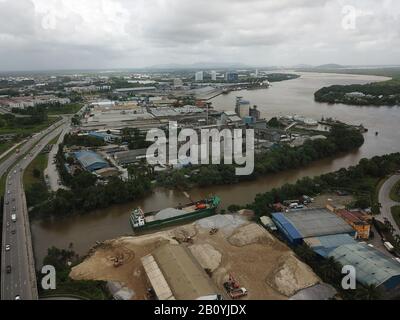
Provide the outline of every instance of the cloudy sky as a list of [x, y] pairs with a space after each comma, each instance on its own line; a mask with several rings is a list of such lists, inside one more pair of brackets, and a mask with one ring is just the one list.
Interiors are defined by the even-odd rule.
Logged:
[[97, 68], [103, 69], [141, 67], [164, 64], [221, 63], [238, 62], [255, 66], [335, 63], [344, 64], [400, 64], [400, 1], [396, 0], [0, 0], [0, 70], [21, 70]]

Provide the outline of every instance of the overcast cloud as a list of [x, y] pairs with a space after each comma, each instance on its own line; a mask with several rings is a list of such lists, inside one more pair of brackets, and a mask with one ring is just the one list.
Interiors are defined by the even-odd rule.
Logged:
[[[346, 64], [400, 64], [400, 1], [396, 0], [193, 0], [0, 0], [0, 70], [75, 69], [141, 67], [163, 64], [189, 64], [201, 62], [223, 63], [237, 62], [256, 66], [335, 63]], [[353, 13], [356, 18], [353, 24]]]

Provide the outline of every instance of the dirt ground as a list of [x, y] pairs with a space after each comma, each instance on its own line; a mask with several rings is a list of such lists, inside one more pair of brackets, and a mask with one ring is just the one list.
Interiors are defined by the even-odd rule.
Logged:
[[[191, 224], [177, 227], [173, 229], [143, 236], [121, 238], [104, 242], [92, 251], [90, 256], [81, 264], [73, 268], [69, 277], [76, 279], [85, 279], [108, 280], [123, 282], [136, 293], [133, 299], [144, 299], [149, 286], [141, 263], [140, 258], [150, 253], [157, 247], [166, 243], [178, 243], [189, 236], [194, 240], [190, 243], [182, 242], [181, 245], [187, 246], [203, 268], [211, 270], [211, 276], [216, 286], [226, 298], [225, 290], [223, 284], [231, 274], [239, 281], [240, 285], [248, 290], [248, 296], [244, 299], [286, 299], [301, 289], [314, 285], [321, 281], [310, 268], [295, 257], [293, 253], [286, 245], [279, 241], [259, 225], [236, 216], [228, 215], [217, 215], [203, 219]], [[123, 257], [123, 264], [118, 267], [114, 267], [113, 257]], [[210, 229], [217, 226], [219, 231], [210, 236]]]
[[330, 194], [322, 194], [314, 198], [314, 199], [313, 203], [309, 204], [308, 207], [311, 208], [319, 208], [326, 207], [327, 204], [330, 203], [334, 204], [338, 206], [342, 205], [345, 206], [349, 204], [354, 201], [354, 199], [351, 195], [347, 196], [339, 196], [333, 193], [328, 193]]

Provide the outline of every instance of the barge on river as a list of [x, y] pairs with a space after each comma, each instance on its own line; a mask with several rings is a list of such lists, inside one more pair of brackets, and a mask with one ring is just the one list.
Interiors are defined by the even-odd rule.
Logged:
[[175, 224], [183, 223], [203, 218], [214, 215], [220, 202], [220, 198], [216, 196], [211, 198], [190, 203], [172, 208], [166, 208], [159, 211], [156, 211], [144, 213], [141, 208], [135, 208], [130, 215], [130, 223], [134, 232], [146, 231], [147, 230], [171, 226]]

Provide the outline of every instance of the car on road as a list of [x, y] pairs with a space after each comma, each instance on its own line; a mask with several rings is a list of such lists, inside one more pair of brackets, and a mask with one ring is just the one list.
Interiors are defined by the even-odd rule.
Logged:
[[7, 221], [6, 226], [9, 227], [10, 225], [9, 221], [8, 223]]
[[10, 204], [9, 203], [8, 199], [6, 202], [6, 205]]
[[20, 296], [18, 295], [16, 295], [15, 298], [15, 300], [21, 300]]
[[7, 274], [11, 273], [11, 266], [9, 265], [7, 265], [6, 269], [6, 273], [9, 273]]
[[16, 211], [16, 208], [15, 205], [12, 209], [12, 211]]
[[16, 214], [15, 213], [11, 215], [11, 218], [13, 222], [16, 222], [17, 218], [16, 219]]
[[11, 234], [15, 235], [16, 234], [16, 230], [15, 229], [11, 231]]
[[5, 247], [5, 251], [10, 251], [11, 250], [11, 246], [8, 244], [6, 244]]
[[18, 171], [14, 170], [14, 174], [18, 173], [16, 172]]
[[7, 194], [10, 194], [11, 193], [9, 189], [7, 192]]

